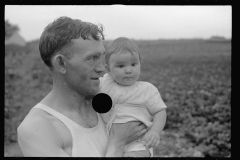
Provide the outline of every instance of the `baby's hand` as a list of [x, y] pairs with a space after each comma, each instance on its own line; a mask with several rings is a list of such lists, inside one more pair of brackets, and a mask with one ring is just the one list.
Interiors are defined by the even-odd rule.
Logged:
[[150, 130], [144, 135], [143, 140], [144, 141], [146, 146], [149, 148], [153, 147], [157, 147], [160, 141], [160, 137], [158, 133], [157, 132], [153, 130]]

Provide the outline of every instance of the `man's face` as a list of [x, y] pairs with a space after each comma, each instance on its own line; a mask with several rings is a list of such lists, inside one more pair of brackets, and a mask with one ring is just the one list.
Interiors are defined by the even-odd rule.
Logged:
[[115, 81], [119, 84], [122, 85], [127, 86], [131, 85], [136, 82], [140, 75], [140, 69], [141, 63], [140, 65], [139, 55], [136, 53], [131, 54], [130, 52], [126, 52], [124, 53], [120, 53], [112, 54], [109, 59], [109, 65], [110, 73]]
[[92, 97], [98, 93], [99, 91], [99, 84], [100, 82], [99, 77], [102, 76], [103, 72], [105, 71], [101, 61], [102, 55], [105, 51], [102, 41], [96, 41], [92, 39], [90, 40], [84, 40], [81, 38], [73, 40], [73, 45], [71, 50], [72, 52], [72, 56], [68, 61], [67, 59], [67, 64], [66, 81], [69, 86], [73, 90], [74, 90], [83, 95], [86, 97]]

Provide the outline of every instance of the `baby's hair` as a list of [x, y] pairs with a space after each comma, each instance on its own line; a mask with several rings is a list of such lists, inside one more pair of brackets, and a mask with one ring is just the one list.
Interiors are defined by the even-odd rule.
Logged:
[[129, 39], [125, 37], [120, 37], [110, 42], [106, 45], [105, 52], [105, 62], [108, 66], [109, 64], [109, 59], [112, 54], [119, 53], [130, 52], [132, 55], [134, 52], [137, 53], [139, 55], [139, 59], [141, 63], [141, 57], [138, 47], [134, 41]]

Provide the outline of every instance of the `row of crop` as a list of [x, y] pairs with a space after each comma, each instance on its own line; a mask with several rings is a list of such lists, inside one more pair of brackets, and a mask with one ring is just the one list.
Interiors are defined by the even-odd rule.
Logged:
[[197, 147], [198, 150], [202, 152], [206, 156], [227, 156], [231, 155], [231, 80], [231, 66], [228, 60], [222, 64], [222, 60], [220, 61], [210, 61], [199, 65], [195, 63], [186, 63], [178, 65], [174, 64], [164, 65], [158, 62], [149, 64], [148, 69], [144, 69], [150, 72], [151, 68], [156, 68], [151, 70], [156, 72], [152, 74], [151, 80], [146, 78], [147, 81], [154, 82], [159, 89], [164, 100], [168, 107], [167, 111], [168, 115], [167, 123], [165, 129], [174, 129], [186, 138]]

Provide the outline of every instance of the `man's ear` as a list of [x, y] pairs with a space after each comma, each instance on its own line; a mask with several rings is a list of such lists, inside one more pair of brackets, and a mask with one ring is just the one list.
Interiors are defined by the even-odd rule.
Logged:
[[56, 54], [53, 58], [53, 62], [52, 60], [53, 64], [53, 66], [55, 69], [56, 70], [64, 74], [66, 73], [66, 66], [65, 57], [62, 55], [57, 54], [57, 56]]

